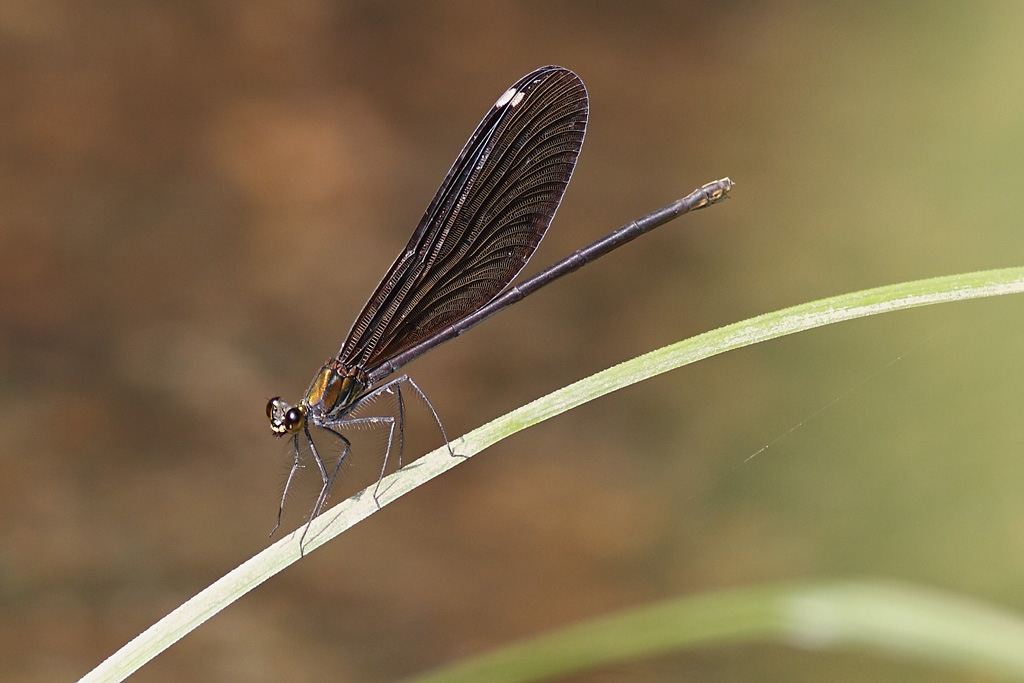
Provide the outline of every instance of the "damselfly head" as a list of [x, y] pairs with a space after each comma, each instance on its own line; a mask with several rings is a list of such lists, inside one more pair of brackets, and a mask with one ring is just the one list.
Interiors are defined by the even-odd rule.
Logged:
[[278, 397], [270, 399], [267, 405], [267, 414], [272, 431], [278, 437], [288, 434], [296, 434], [301, 431], [306, 422], [307, 417], [305, 405], [292, 406]]

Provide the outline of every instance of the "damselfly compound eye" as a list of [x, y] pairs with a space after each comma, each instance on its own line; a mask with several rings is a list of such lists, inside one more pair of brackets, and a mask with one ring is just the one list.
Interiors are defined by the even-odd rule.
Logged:
[[281, 402], [281, 397], [276, 397], [269, 400], [266, 409], [268, 419], [273, 420], [277, 407]]
[[299, 408], [295, 408], [293, 407], [286, 412], [284, 417], [283, 424], [286, 431], [293, 434], [298, 433], [302, 427], [306, 418], [304, 412]]

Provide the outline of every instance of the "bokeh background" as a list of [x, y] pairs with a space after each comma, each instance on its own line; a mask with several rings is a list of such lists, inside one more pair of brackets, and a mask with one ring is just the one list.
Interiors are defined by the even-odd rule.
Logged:
[[[455, 436], [566, 383], [651, 349], [760, 313], [844, 292], [918, 278], [1013, 265], [1024, 262], [1024, 6], [1017, 3], [621, 3], [83, 2], [0, 2], [0, 679], [10, 682], [74, 680], [157, 619], [267, 544], [288, 464], [287, 448], [269, 435], [263, 408], [269, 396], [299, 397], [406, 240], [463, 142], [499, 94], [528, 70], [553, 62], [575, 69], [588, 85], [593, 113], [581, 160], [557, 219], [528, 273], [712, 179], [729, 174], [738, 184], [730, 201], [661, 229], [548, 289], [409, 366]], [[779, 581], [891, 577], [1024, 609], [1024, 371], [1021, 359], [1024, 301], [1005, 297], [860, 320], [730, 353], [630, 388], [519, 434], [408, 496], [244, 597], [136, 674], [134, 681], [389, 681], [578, 620], [681, 595]], [[580, 681], [976, 681], [980, 678], [848, 652], [808, 652], [774, 644], [746, 644], [667, 656], [573, 678]], [[350, 491], [372, 482], [379, 456], [367, 446], [344, 475]], [[409, 429], [414, 448], [439, 444], [428, 417], [414, 412]], [[300, 525], [309, 488], [291, 500], [287, 527]]]

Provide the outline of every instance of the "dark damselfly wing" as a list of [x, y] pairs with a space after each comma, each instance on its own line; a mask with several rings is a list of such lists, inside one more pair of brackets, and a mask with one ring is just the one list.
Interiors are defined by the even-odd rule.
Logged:
[[583, 82], [571, 71], [550, 65], [528, 74], [506, 91], [497, 101], [465, 145], [410, 239], [355, 321], [337, 357], [346, 366], [370, 370], [449, 325], [469, 315], [497, 296], [525, 266], [547, 231], [572, 174], [583, 142], [588, 114], [588, 98]]

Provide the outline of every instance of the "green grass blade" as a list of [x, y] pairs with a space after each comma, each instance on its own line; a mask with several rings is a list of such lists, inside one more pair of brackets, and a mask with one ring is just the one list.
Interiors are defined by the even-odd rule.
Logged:
[[285, 537], [208, 587], [123, 647], [82, 679], [83, 682], [120, 681], [227, 605], [284, 568], [394, 500], [507, 436], [613, 391], [707, 357], [785, 335], [850, 319], [933, 304], [1024, 292], [1024, 266], [949, 276], [888, 286], [829, 298], [763, 315], [711, 331], [619, 364], [536, 400], [493, 421], [452, 442], [453, 449], [462, 457], [452, 458], [443, 447], [419, 459], [383, 480], [375, 500], [374, 485], [320, 515], [311, 525], [302, 547], [298, 547], [303, 529]]

